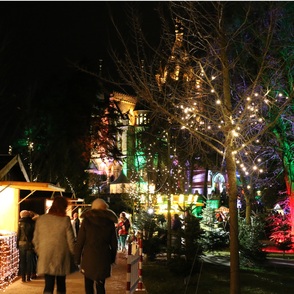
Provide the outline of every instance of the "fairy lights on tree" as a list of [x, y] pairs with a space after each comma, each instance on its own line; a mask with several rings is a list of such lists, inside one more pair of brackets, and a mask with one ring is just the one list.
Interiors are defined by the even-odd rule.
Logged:
[[[132, 46], [132, 51], [128, 51], [128, 45], [122, 41], [125, 48], [123, 62], [121, 57], [119, 69], [124, 82], [133, 87], [139, 97], [148, 103], [151, 109], [159, 116], [186, 131], [189, 136], [197, 139], [199, 145], [222, 156], [221, 166], [228, 176], [228, 185], [230, 216], [231, 293], [240, 293], [239, 268], [237, 196], [237, 164], [246, 174], [247, 165], [253, 164], [245, 160], [246, 152], [251, 153], [261, 140], [263, 135], [273, 127], [293, 97], [293, 85], [289, 83], [292, 72], [285, 67], [285, 60], [280, 52], [292, 49], [280, 38], [290, 36], [292, 27], [283, 25], [282, 20], [287, 12], [277, 3], [260, 3], [254, 6], [249, 2], [180, 2], [170, 2], [169, 7], [172, 16], [164, 23], [161, 43], [162, 47], [155, 49], [151, 59], [141, 46]], [[177, 19], [175, 41], [169, 29], [171, 19]], [[137, 52], [140, 60], [144, 59], [145, 65], [143, 69], [137, 66], [133, 58]], [[268, 115], [274, 109], [280, 109], [269, 120]], [[154, 73], [160, 70], [154, 79]], [[256, 165], [260, 173], [262, 168]], [[169, 53], [165, 48], [172, 48]]]

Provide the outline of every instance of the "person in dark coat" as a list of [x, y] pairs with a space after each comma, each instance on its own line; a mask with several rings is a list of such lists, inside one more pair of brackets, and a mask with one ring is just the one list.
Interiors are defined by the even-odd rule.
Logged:
[[[31, 278], [32, 280], [37, 279], [37, 255], [34, 249], [32, 253], [33, 257], [32, 255], [31, 272], [32, 273]], [[36, 221], [39, 216], [39, 214], [37, 214], [37, 213], [33, 211], [29, 211], [31, 219], [34, 221], [34, 227]]]
[[17, 237], [17, 248], [19, 249], [20, 267], [20, 271], [22, 278], [22, 282], [27, 282], [31, 281], [32, 271], [32, 263], [34, 255], [33, 243], [32, 242], [34, 232], [35, 224], [31, 217], [30, 212], [26, 210], [22, 210], [20, 213], [20, 217], [18, 226]]
[[76, 240], [79, 231], [80, 225], [80, 218], [79, 220], [78, 214], [76, 211], [73, 215], [72, 220], [72, 224], [74, 231], [75, 238]]
[[172, 245], [174, 248], [175, 253], [179, 254], [180, 253], [181, 243], [181, 232], [182, 222], [178, 214], [174, 214], [174, 216], [172, 220], [172, 225], [171, 229], [172, 235]]
[[108, 204], [103, 200], [99, 198], [93, 201], [91, 209], [85, 212], [82, 216], [83, 220], [79, 232], [75, 246], [75, 261], [77, 265], [80, 265], [80, 269], [84, 276], [85, 290], [86, 294], [94, 294], [94, 283], [96, 290], [96, 294], [105, 294], [105, 281], [111, 274], [111, 265], [115, 263], [118, 245], [115, 224], [119, 220], [113, 211], [108, 209]]

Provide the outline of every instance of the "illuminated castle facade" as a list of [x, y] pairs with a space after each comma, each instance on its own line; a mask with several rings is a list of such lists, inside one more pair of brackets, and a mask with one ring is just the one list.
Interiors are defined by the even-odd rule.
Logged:
[[[117, 193], [128, 192], [132, 189], [135, 189], [137, 193], [148, 193], [152, 190], [158, 190], [154, 186], [156, 182], [154, 175], [150, 175], [146, 167], [147, 161], [146, 154], [139, 153], [137, 134], [148, 129], [149, 123], [149, 111], [142, 109], [138, 109], [138, 102], [136, 97], [118, 92], [113, 92], [110, 96], [110, 101], [120, 114], [119, 118], [120, 122], [118, 125], [120, 130], [117, 135], [117, 146], [122, 154], [121, 160], [112, 160], [108, 158], [102, 158], [99, 151], [93, 149], [90, 169], [93, 173], [100, 176], [100, 181], [96, 186], [92, 185], [93, 194], [102, 192], [111, 193]], [[165, 65], [160, 67], [158, 72], [155, 76], [159, 89], [162, 90], [167, 83], [181, 83], [184, 90], [189, 92], [185, 96], [197, 101], [196, 105], [198, 113], [202, 111], [201, 96], [202, 86], [199, 77], [202, 72], [195, 72], [198, 67], [191, 65], [191, 61], [188, 53], [184, 46], [183, 41], [184, 30], [180, 22], [176, 21], [175, 40], [170, 56]], [[204, 169], [198, 168], [195, 170], [191, 169], [185, 173], [191, 173], [191, 177], [186, 175], [187, 180], [184, 189], [184, 193], [188, 192], [193, 194], [197, 191], [201, 194], [209, 194], [214, 190], [222, 192], [225, 186], [225, 179], [223, 175], [219, 173], [213, 173]]]

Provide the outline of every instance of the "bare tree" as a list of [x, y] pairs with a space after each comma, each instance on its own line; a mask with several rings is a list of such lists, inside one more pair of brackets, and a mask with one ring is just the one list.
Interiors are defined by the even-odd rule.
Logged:
[[[275, 125], [280, 115], [293, 97], [293, 87], [287, 83], [289, 72], [285, 73], [285, 62], [280, 53], [281, 46], [285, 46], [278, 36], [283, 28], [281, 20], [287, 15], [281, 4], [277, 3], [225, 2], [169, 2], [168, 9], [160, 14], [164, 22], [159, 47], [146, 51], [150, 47], [140, 28], [140, 17], [137, 13], [131, 17], [133, 22], [130, 27], [134, 29], [134, 34], [128, 33], [128, 39], [121, 35], [121, 40], [124, 47], [123, 56], [113, 53], [123, 82], [132, 87], [140, 98], [147, 103], [154, 113], [183, 128], [208, 148], [220, 154], [223, 158], [222, 165], [228, 176], [228, 184], [230, 219], [230, 293], [240, 293], [239, 268], [239, 258], [236, 172], [237, 168], [236, 161], [242, 152], [248, 152], [261, 136]], [[267, 114], [274, 108], [279, 110], [270, 121], [266, 121]], [[169, 32], [173, 21], [176, 28], [176, 38]]]

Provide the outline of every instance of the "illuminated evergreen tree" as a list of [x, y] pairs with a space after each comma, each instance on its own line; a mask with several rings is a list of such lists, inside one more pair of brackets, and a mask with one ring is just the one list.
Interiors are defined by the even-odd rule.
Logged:
[[287, 192], [290, 201], [289, 204], [290, 210], [291, 212], [290, 217], [291, 235], [294, 236], [294, 159], [293, 161], [294, 155], [294, 103], [291, 104], [293, 105], [289, 105], [286, 110], [283, 114], [278, 117], [278, 122], [273, 129], [277, 144], [275, 146], [280, 159], [282, 163]]
[[274, 242], [278, 249], [285, 251], [291, 249], [293, 243], [292, 239], [291, 228], [291, 213], [289, 203], [290, 205], [290, 200], [287, 196], [287, 198], [278, 202], [277, 203], [271, 215], [267, 217], [266, 222], [267, 220], [267, 226], [270, 231], [270, 235], [269, 236], [270, 240]]

